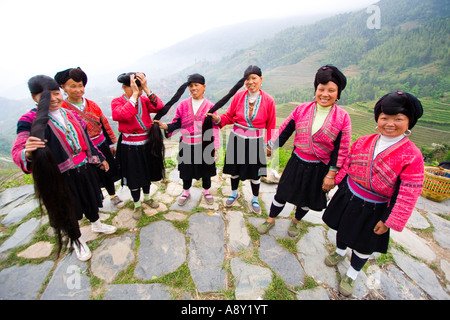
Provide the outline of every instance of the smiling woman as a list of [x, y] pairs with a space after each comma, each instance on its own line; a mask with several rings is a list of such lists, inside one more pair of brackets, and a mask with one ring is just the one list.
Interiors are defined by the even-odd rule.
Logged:
[[[31, 95], [38, 107], [31, 110], [19, 119], [17, 127], [17, 136], [12, 149], [12, 156], [14, 161], [24, 172], [33, 174], [36, 194], [38, 198], [46, 207], [49, 217], [51, 226], [55, 229], [60, 251], [62, 244], [62, 236], [67, 235], [80, 261], [86, 261], [91, 258], [91, 253], [87, 245], [80, 239], [81, 235], [77, 219], [81, 220], [84, 214], [92, 223], [92, 227], [103, 226], [99, 218], [99, 209], [102, 205], [101, 191], [98, 184], [94, 166], [99, 166], [108, 171], [108, 165], [102, 153], [97, 150], [88, 136], [85, 124], [74, 112], [60, 108], [63, 102], [58, 83], [48, 76], [38, 75], [30, 79], [28, 83]], [[117, 230], [113, 225], [96, 232], [113, 233]]]
[[422, 152], [406, 137], [417, 121], [422, 116], [423, 110], [420, 101], [410, 94], [399, 91], [384, 95], [376, 104], [374, 108], [375, 119], [380, 133], [368, 135], [360, 138], [352, 145], [349, 156], [336, 177], [339, 188], [328, 205], [322, 217], [324, 222], [331, 228], [337, 231], [336, 240], [337, 250], [326, 258], [325, 265], [334, 266], [345, 258], [347, 247], [352, 249], [351, 265], [342, 279], [339, 286], [339, 291], [346, 296], [353, 292], [355, 280], [371, 254], [375, 252], [386, 253], [388, 248], [390, 227], [396, 231], [402, 231], [406, 224], [422, 191], [424, 176], [424, 166]]
[[327, 64], [317, 70], [314, 81], [315, 93], [315, 101], [301, 104], [295, 109], [283, 123], [268, 143], [269, 148], [276, 148], [282, 146], [295, 131], [294, 148], [291, 157], [280, 179], [277, 191], [272, 203], [267, 221], [258, 227], [258, 232], [264, 234], [275, 225], [275, 218], [281, 213], [287, 201], [297, 206], [296, 211], [288, 230], [289, 235], [295, 237], [300, 233], [299, 222], [310, 209], [320, 211], [326, 207], [327, 199], [327, 192], [335, 186], [335, 174], [343, 164], [349, 149], [351, 134], [351, 125], [348, 113], [335, 104], [347, 82], [346, 78], [338, 68]]

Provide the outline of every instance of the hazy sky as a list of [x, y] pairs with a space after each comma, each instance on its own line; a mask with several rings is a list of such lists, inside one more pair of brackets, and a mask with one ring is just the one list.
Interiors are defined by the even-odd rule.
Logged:
[[[338, 13], [362, 9], [379, 1], [375, 0], [319, 0], [311, 1], [289, 0], [227, 0], [223, 1], [209, 0], [160, 0], [156, 1], [144, 0], [119, 1], [115, 0], [0, 0], [0, 41], [2, 49], [0, 53], [0, 92], [4, 92], [7, 87], [20, 83], [25, 83], [32, 76], [38, 74], [47, 74], [53, 76], [57, 71], [70, 67], [80, 66], [91, 74], [100, 73], [109, 68], [128, 64], [149, 53], [161, 49], [212, 28], [258, 19], [291, 16], [303, 14]], [[247, 28], [253, 28], [250, 21]]]

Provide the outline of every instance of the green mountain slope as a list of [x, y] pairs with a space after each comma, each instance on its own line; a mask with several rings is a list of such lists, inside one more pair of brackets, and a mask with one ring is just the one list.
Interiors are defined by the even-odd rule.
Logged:
[[[367, 21], [372, 15], [365, 10], [334, 16], [310, 25], [289, 28], [278, 33], [274, 37], [259, 42], [244, 50], [240, 50], [216, 63], [199, 63], [183, 71], [184, 75], [193, 72], [203, 73], [208, 81], [208, 95], [213, 100], [217, 99], [238, 80], [247, 65], [256, 64], [262, 68], [264, 80], [263, 89], [273, 95], [282, 114], [291, 111], [297, 104], [289, 102], [309, 101], [313, 99], [313, 80], [315, 72], [323, 64], [333, 64], [342, 69], [348, 78], [348, 84], [341, 97], [339, 105], [348, 105], [354, 120], [354, 134], [357, 136], [373, 132], [374, 124], [370, 111], [376, 100], [386, 93], [396, 90], [411, 92], [421, 98], [425, 109], [425, 115], [419, 122], [416, 131], [412, 138], [420, 146], [432, 143], [450, 143], [450, 115], [446, 110], [450, 101], [448, 94], [450, 90], [450, 7], [445, 1], [429, 0], [425, 1], [413, 0], [382, 0], [376, 4], [380, 9], [381, 29], [371, 29], [367, 27]], [[361, 111], [357, 103], [365, 103], [365, 107]]]

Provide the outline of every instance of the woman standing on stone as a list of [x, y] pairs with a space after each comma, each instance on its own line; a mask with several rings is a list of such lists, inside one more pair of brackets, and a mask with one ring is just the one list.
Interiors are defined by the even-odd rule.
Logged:
[[276, 113], [274, 99], [260, 88], [263, 80], [261, 68], [251, 65], [244, 71], [245, 84], [247, 90], [236, 93], [233, 98], [230, 105], [225, 114], [219, 116], [208, 113], [221, 128], [229, 124], [233, 124], [233, 131], [231, 132], [227, 148], [223, 173], [231, 175], [231, 185], [232, 193], [226, 202], [226, 207], [231, 207], [239, 197], [238, 188], [240, 179], [242, 181], [250, 179], [253, 197], [251, 205], [253, 212], [260, 214], [261, 210], [258, 199], [260, 184], [260, 177], [266, 175], [267, 167], [266, 169], [267, 162], [265, 156], [264, 144], [269, 141], [276, 124]]
[[33, 100], [37, 103], [37, 107], [28, 112], [19, 119], [17, 129], [17, 137], [12, 149], [12, 157], [16, 164], [26, 173], [33, 173], [36, 195], [46, 208], [50, 219], [50, 224], [56, 231], [61, 249], [62, 234], [66, 234], [70, 240], [80, 261], [87, 261], [92, 256], [88, 246], [82, 240], [78, 222], [84, 215], [92, 222], [92, 231], [108, 234], [114, 233], [116, 228], [99, 222], [99, 209], [102, 205], [101, 192], [93, 165], [97, 166], [106, 171], [110, 168], [104, 157], [93, 144], [88, 135], [84, 121], [71, 111], [61, 108], [63, 98], [57, 82], [48, 76], [38, 75], [30, 79], [28, 84]]
[[62, 108], [71, 110], [79, 115], [86, 123], [89, 135], [95, 146], [101, 151], [109, 165], [109, 169], [106, 173], [104, 170], [98, 170], [98, 174], [100, 179], [100, 185], [106, 189], [110, 197], [111, 203], [116, 206], [124, 203], [116, 194], [114, 183], [120, 178], [115, 158], [116, 150], [115, 145], [117, 141], [116, 137], [107, 119], [98, 105], [94, 101], [84, 98], [85, 88], [88, 78], [84, 71], [80, 68], [70, 68], [59, 72], [54, 77], [67, 96], [62, 105]]
[[323, 220], [330, 228], [337, 230], [336, 241], [337, 249], [325, 259], [325, 265], [334, 266], [345, 258], [347, 246], [352, 249], [351, 264], [345, 275], [340, 282], [339, 291], [346, 297], [353, 292], [355, 279], [373, 252], [387, 253], [389, 241], [389, 228], [402, 231], [408, 220], [421, 193], [424, 179], [424, 166], [422, 153], [408, 137], [417, 121], [423, 114], [422, 106], [419, 100], [410, 94], [398, 91], [385, 95], [375, 104], [374, 111], [377, 133], [359, 138], [351, 147], [350, 153], [335, 179], [340, 188], [333, 197], [323, 215]]
[[[216, 168], [214, 158], [214, 154], [205, 154], [202, 147], [202, 125], [208, 111], [213, 107], [213, 103], [204, 97], [205, 89], [205, 78], [199, 74], [193, 74], [188, 77], [187, 82], [191, 97], [181, 101], [177, 108], [175, 117], [171, 123], [167, 124], [158, 121], [160, 128], [167, 131], [167, 136], [170, 137], [181, 130], [181, 137], [178, 158], [178, 169], [180, 173], [180, 177], [183, 181], [183, 187], [184, 191], [178, 199], [178, 203], [181, 207], [187, 202], [190, 197], [190, 190], [193, 179], [202, 179], [202, 185], [204, 190], [203, 194], [207, 203], [211, 204], [215, 201], [209, 190], [211, 186], [211, 177], [216, 175]], [[213, 129], [215, 154], [219, 148], [219, 129], [216, 124]]]
[[327, 192], [335, 186], [335, 176], [347, 156], [351, 139], [351, 121], [347, 112], [335, 104], [346, 85], [346, 77], [335, 66], [324, 66], [317, 71], [314, 82], [315, 92], [315, 101], [301, 104], [295, 109], [283, 123], [269, 142], [268, 146], [271, 150], [282, 146], [295, 131], [294, 147], [291, 157], [280, 179], [277, 190], [272, 203], [267, 221], [257, 227], [259, 233], [264, 234], [275, 225], [275, 219], [282, 211], [286, 202], [296, 205], [296, 211], [288, 230], [288, 234], [293, 237], [297, 236], [300, 232], [299, 222], [310, 209], [320, 211], [326, 207], [327, 201]]
[[[137, 220], [141, 218], [143, 210], [140, 199], [141, 189], [144, 195], [144, 202], [153, 208], [158, 208], [159, 204], [150, 197], [150, 187], [152, 181], [158, 181], [162, 179], [160, 170], [153, 170], [152, 160], [147, 149], [147, 145], [148, 131], [153, 122], [150, 116], [151, 113], [156, 113], [164, 107], [162, 101], [148, 88], [146, 75], [142, 73], [134, 73], [133, 72], [120, 74], [117, 79], [122, 85], [124, 92], [122, 96], [112, 100], [111, 104], [113, 121], [118, 121], [118, 129], [121, 134], [119, 140], [117, 153], [117, 157], [120, 167], [122, 179], [122, 185], [126, 185], [130, 189], [134, 204], [133, 218]], [[146, 95], [141, 95], [144, 91]]]

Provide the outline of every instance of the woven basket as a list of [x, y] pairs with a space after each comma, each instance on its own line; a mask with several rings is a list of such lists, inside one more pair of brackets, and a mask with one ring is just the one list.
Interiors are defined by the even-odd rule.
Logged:
[[422, 192], [422, 196], [437, 202], [441, 202], [449, 198], [450, 198], [450, 178], [444, 176], [446, 175], [450, 175], [450, 171], [440, 167], [425, 167], [425, 173], [424, 184]]

